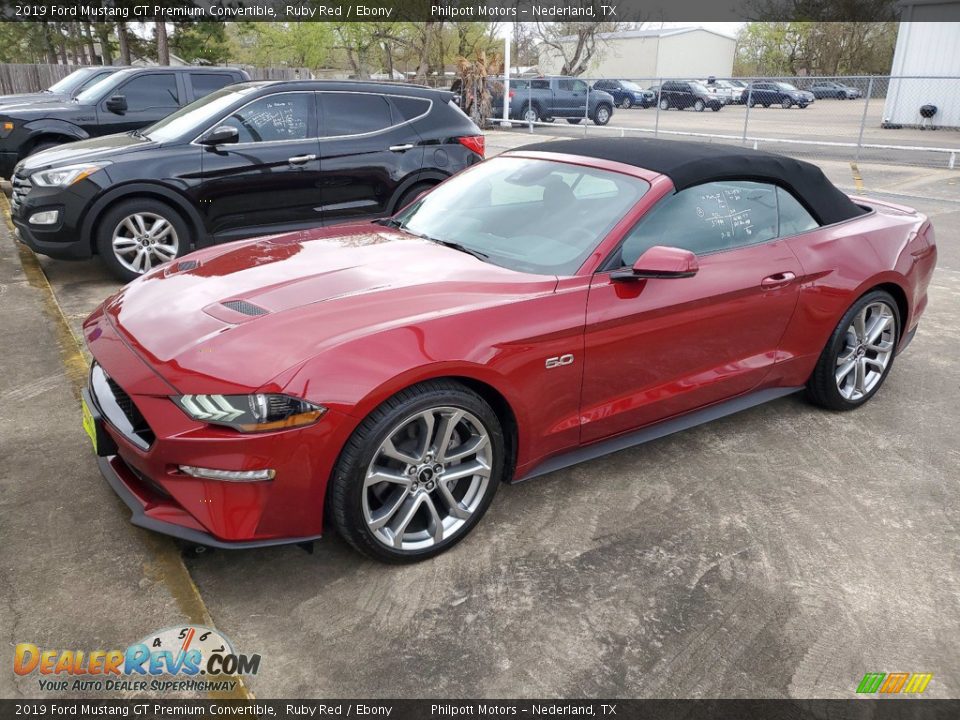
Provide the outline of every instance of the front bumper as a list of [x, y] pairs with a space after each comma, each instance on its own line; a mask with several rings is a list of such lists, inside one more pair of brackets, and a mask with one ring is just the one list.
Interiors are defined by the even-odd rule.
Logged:
[[[11, 217], [21, 241], [37, 253], [58, 259], [72, 260], [87, 259], [93, 255], [91, 238], [83, 236], [81, 231], [84, 215], [100, 192], [100, 186], [87, 179], [67, 188], [49, 188], [34, 185], [29, 179], [18, 172], [12, 180]], [[36, 213], [52, 210], [58, 211], [57, 223], [50, 225], [33, 225], [28, 222], [29, 218]]]
[[[182, 412], [169, 397], [178, 393], [133, 353], [101, 313], [88, 321], [84, 329], [93, 356], [114, 389], [105, 393], [102, 380], [91, 382], [87, 404], [112, 442], [106, 455], [97, 459], [103, 476], [132, 512], [131, 521], [141, 527], [203, 545], [224, 548], [245, 548], [306, 542], [321, 537], [326, 486], [340, 450], [353, 427], [347, 417], [330, 410], [314, 425], [298, 429], [249, 435], [194, 421]], [[277, 472], [271, 481], [232, 482], [195, 478], [179, 471], [181, 465], [241, 471], [269, 467]], [[121, 406], [132, 423], [111, 420]]]

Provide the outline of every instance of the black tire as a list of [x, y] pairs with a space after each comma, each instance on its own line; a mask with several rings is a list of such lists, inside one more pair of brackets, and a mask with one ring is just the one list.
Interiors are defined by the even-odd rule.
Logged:
[[659, 109], [665, 111], [670, 109], [670, 103], [665, 99], [661, 99], [659, 103]]
[[394, 212], [398, 212], [413, 202], [420, 194], [434, 186], [434, 183], [420, 182], [413, 185], [402, 194], [394, 207]]
[[[138, 273], [126, 267], [118, 258], [114, 251], [112, 240], [114, 231], [124, 219], [136, 213], [147, 213], [161, 217], [171, 225], [176, 235], [177, 243], [177, 250], [173, 257], [180, 257], [190, 250], [189, 227], [178, 212], [165, 203], [151, 198], [132, 198], [123, 201], [110, 208], [100, 218], [95, 232], [96, 248], [102, 261], [115, 276], [125, 282], [135, 279], [144, 273]], [[158, 267], [161, 263], [151, 264], [151, 269]]]
[[806, 109], [808, 106], [808, 104], [804, 103], [802, 103], [797, 106], [802, 110], [802, 109]]
[[748, 104], [750, 108], [754, 108], [757, 104], [756, 100], [751, 99]]
[[[882, 386], [894, 364], [896, 347], [899, 343], [902, 321], [897, 303], [888, 292], [881, 290], [874, 290], [859, 298], [845, 313], [830, 337], [807, 384], [807, 395], [813, 403], [825, 408], [836, 411], [846, 411], [855, 409], [866, 403]], [[884, 303], [892, 313], [894, 321], [893, 350], [889, 360], [879, 379], [873, 386], [871, 390], [856, 400], [846, 399], [841, 393], [835, 376], [840, 352], [845, 349], [848, 343], [848, 329], [858, 313], [868, 306], [877, 303]]]
[[770, 108], [771, 104], [772, 103], [763, 103], [762, 106], [766, 109]]
[[612, 117], [613, 109], [609, 104], [602, 103], [597, 105], [591, 117], [591, 119], [595, 125], [602, 126], [607, 125]]
[[[393, 396], [369, 414], [348, 440], [334, 469], [327, 495], [328, 517], [339, 534], [356, 550], [376, 560], [393, 563], [407, 563], [425, 560], [447, 550], [464, 538], [484, 515], [503, 477], [506, 453], [506, 445], [499, 419], [485, 400], [466, 386], [452, 380], [432, 380], [408, 388]], [[366, 471], [378, 450], [393, 429], [407, 418], [431, 408], [449, 406], [466, 410], [480, 420], [488, 434], [492, 451], [491, 474], [482, 498], [476, 510], [455, 534], [425, 549], [407, 550], [390, 547], [377, 539], [369, 528], [363, 514], [363, 496]]]
[[703, 100], [697, 99], [693, 105], [693, 109], [698, 112], [702, 112], [706, 109], [706, 105]]
[[713, 112], [719, 112], [723, 107], [723, 105], [714, 105], [710, 107]]
[[526, 108], [525, 108], [522, 114], [522, 120], [528, 123], [541, 121], [542, 115], [539, 107], [535, 104]]
[[632, 101], [629, 97], [625, 97], [621, 103], [620, 106], [624, 109], [628, 109], [632, 107]]
[[788, 110], [789, 109], [793, 106], [793, 102], [791, 99], [787, 98], [781, 102], [781, 107]]
[[59, 142], [47, 140], [39, 142], [28, 150], [27, 156], [30, 156], [40, 152], [64, 144]]
[[582, 118], [566, 118], [566, 121], [571, 124], [579, 124], [582, 120]]

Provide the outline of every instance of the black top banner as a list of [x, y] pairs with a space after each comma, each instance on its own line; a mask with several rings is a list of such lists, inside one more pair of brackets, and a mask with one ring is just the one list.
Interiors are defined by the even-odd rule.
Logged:
[[[0, 0], [0, 17], [7, 20], [34, 21], [216, 21], [398, 22], [411, 21], [543, 22], [562, 21], [597, 22], [649, 22], [672, 21], [695, 22], [730, 21], [886, 21], [898, 19], [911, 4], [894, 0], [479, 0], [289, 0], [41, 0], [37, 2]], [[960, 12], [960, 3], [946, 0], [927, 6], [929, 12], [942, 14], [945, 20]]]

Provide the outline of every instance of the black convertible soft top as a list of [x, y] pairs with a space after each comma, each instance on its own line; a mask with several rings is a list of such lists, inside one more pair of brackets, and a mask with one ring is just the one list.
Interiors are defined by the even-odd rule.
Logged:
[[703, 183], [721, 180], [745, 180], [771, 183], [782, 186], [796, 197], [821, 225], [831, 224], [862, 215], [865, 211], [831, 183], [815, 165], [781, 155], [727, 145], [645, 138], [590, 138], [533, 143], [514, 150], [560, 153], [620, 162], [660, 173], [670, 178], [678, 191]]

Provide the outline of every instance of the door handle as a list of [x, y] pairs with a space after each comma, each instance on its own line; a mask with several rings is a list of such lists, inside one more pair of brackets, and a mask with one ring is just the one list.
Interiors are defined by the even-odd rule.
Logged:
[[770, 290], [784, 287], [790, 284], [796, 277], [795, 273], [787, 271], [765, 277], [761, 282], [761, 288], [764, 290]]
[[402, 144], [400, 145], [389, 146], [389, 150], [393, 152], [403, 152], [407, 150], [411, 149], [415, 146], [412, 144]]
[[311, 161], [316, 160], [316, 155], [312, 154], [305, 154], [307, 155], [294, 156], [287, 159], [287, 162], [292, 165], [301, 165]]

